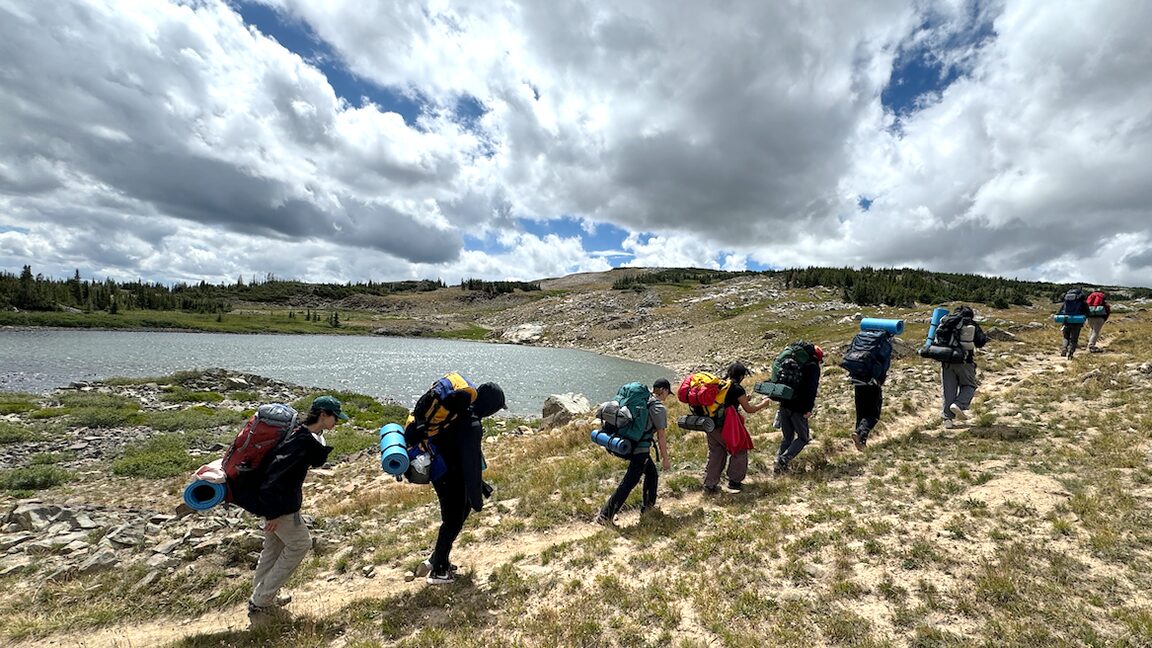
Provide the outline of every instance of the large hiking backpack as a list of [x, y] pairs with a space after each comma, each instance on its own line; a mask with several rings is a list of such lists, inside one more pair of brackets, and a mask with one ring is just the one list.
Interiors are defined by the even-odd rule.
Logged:
[[435, 381], [432, 385], [416, 402], [406, 422], [405, 429], [405, 439], [409, 447], [415, 446], [426, 439], [435, 436], [465, 415], [477, 397], [477, 390], [471, 382], [460, 374], [452, 372]]
[[1091, 317], [1106, 317], [1108, 314], [1108, 309], [1106, 303], [1106, 297], [1104, 293], [1100, 291], [1094, 291], [1088, 295], [1085, 301], [1088, 310], [1087, 314]]
[[889, 366], [892, 352], [891, 334], [884, 331], [872, 330], [858, 332], [854, 338], [840, 365], [846, 370], [853, 381], [868, 384], [881, 380], [884, 376]]
[[234, 482], [250, 475], [262, 469], [272, 450], [281, 443], [297, 425], [298, 413], [291, 407], [285, 404], [274, 403], [261, 405], [228, 447], [222, 461], [222, 467], [228, 479]]
[[649, 420], [648, 405], [651, 395], [649, 388], [642, 382], [631, 382], [620, 387], [614, 399], [601, 404], [597, 410], [596, 415], [603, 422], [602, 431], [609, 439], [625, 439], [628, 444], [603, 444], [608, 451], [619, 456], [631, 455], [631, 449], [644, 440], [647, 433]]
[[713, 374], [706, 372], [697, 372], [686, 377], [681, 383], [677, 391], [677, 396], [680, 401], [689, 405], [697, 415], [706, 416], [715, 416], [724, 403], [731, 382], [727, 380], [722, 380]]
[[934, 338], [932, 342], [932, 346], [944, 347], [955, 349], [962, 349], [961, 340], [961, 334], [963, 327], [971, 323], [970, 318], [967, 318], [964, 313], [958, 312], [952, 312], [942, 318], [937, 326]]
[[777, 356], [772, 364], [771, 383], [788, 386], [794, 389], [799, 386], [802, 378], [802, 371], [804, 366], [816, 361], [815, 346], [805, 341], [799, 341], [787, 345]]
[[1088, 315], [1088, 309], [1083, 291], [1079, 288], [1074, 288], [1067, 291], [1064, 296], [1060, 313], [1067, 316]]

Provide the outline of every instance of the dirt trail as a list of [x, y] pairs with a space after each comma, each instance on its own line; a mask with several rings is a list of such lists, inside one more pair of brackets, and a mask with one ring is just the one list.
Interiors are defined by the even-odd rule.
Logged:
[[[244, 604], [232, 607], [193, 618], [165, 618], [49, 637], [38, 640], [22, 640], [15, 645], [37, 648], [136, 648], [165, 645], [192, 636], [245, 630], [249, 624]], [[390, 597], [402, 592], [413, 592], [427, 586], [422, 579], [406, 582], [404, 571], [394, 568], [378, 570], [373, 578], [345, 576], [313, 581], [292, 591], [296, 599], [288, 608], [292, 613], [313, 618], [323, 618], [358, 600]], [[482, 583], [500, 566], [518, 557], [518, 562], [532, 562], [554, 545], [595, 535], [602, 528], [589, 523], [578, 522], [541, 532], [522, 534], [493, 542], [458, 548], [453, 555], [472, 575], [474, 582]], [[992, 374], [982, 370], [980, 393], [988, 396], [1004, 393], [1023, 380], [1038, 374], [1066, 371], [1065, 361], [1054, 361], [1050, 354], [1033, 353], [1022, 358], [1022, 362], [1008, 371]], [[938, 418], [938, 394], [934, 385], [916, 393], [925, 397], [918, 411], [893, 416], [887, 412], [874, 442], [881, 443], [904, 436], [933, 418]], [[701, 507], [708, 508], [717, 506], [694, 492], [675, 498], [664, 496], [660, 504], [667, 514], [687, 514]], [[635, 513], [623, 515], [619, 521], [623, 527], [635, 522]], [[846, 437], [843, 452], [855, 452]]]

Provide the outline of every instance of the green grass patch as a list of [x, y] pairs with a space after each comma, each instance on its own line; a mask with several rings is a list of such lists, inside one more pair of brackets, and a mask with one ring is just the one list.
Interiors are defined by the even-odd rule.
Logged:
[[165, 402], [182, 403], [186, 402], [205, 403], [218, 403], [224, 400], [225, 396], [217, 392], [189, 390], [183, 387], [175, 386], [168, 386], [163, 389], [164, 393], [160, 395], [160, 400]]
[[36, 465], [27, 467], [13, 469], [0, 472], [0, 489], [12, 491], [33, 491], [47, 489], [65, 483], [73, 477], [72, 473], [57, 466], [51, 465]]
[[9, 414], [17, 414], [35, 410], [40, 406], [37, 403], [39, 397], [32, 394], [20, 393], [0, 393], [0, 415]]
[[435, 332], [431, 336], [444, 339], [471, 340], [483, 340], [488, 338], [492, 334], [490, 330], [481, 326], [470, 323], [466, 328]]
[[30, 427], [22, 424], [5, 421], [0, 421], [0, 445], [9, 444], [42, 441], [45, 436]]
[[204, 463], [203, 458], [191, 456], [188, 452], [190, 440], [186, 435], [168, 434], [153, 437], [140, 444], [126, 448], [122, 456], [113, 462], [113, 471], [116, 475], [152, 479], [167, 478], [187, 473]]
[[161, 432], [186, 432], [215, 431], [224, 426], [237, 429], [226, 431], [225, 436], [229, 433], [237, 432], [249, 416], [245, 412], [226, 409], [215, 409], [204, 406], [194, 406], [186, 409], [161, 411], [150, 411], [141, 413], [139, 420], [141, 424]]

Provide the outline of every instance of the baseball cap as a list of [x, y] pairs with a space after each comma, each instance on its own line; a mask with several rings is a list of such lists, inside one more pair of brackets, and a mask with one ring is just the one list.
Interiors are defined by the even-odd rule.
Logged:
[[324, 395], [316, 398], [312, 403], [311, 410], [321, 410], [330, 412], [342, 421], [346, 421], [350, 418], [341, 411], [341, 402], [332, 396]]

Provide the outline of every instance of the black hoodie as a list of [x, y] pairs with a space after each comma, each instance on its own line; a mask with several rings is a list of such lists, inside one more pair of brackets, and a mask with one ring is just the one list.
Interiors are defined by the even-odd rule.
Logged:
[[283, 442], [272, 451], [264, 469], [246, 480], [229, 484], [233, 502], [252, 513], [268, 519], [273, 519], [297, 512], [302, 508], [303, 495], [302, 488], [309, 468], [318, 468], [324, 464], [333, 448], [323, 444], [302, 424], [294, 430]]

